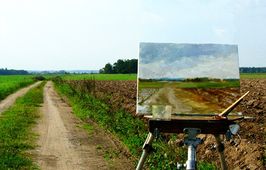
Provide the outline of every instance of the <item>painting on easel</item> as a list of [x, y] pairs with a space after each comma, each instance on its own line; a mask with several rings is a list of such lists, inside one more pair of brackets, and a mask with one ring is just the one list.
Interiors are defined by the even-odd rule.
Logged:
[[140, 114], [151, 114], [153, 110], [158, 110], [162, 106], [171, 113], [184, 114], [188, 113], [193, 114], [200, 114], [219, 113], [237, 99], [240, 95], [239, 69], [238, 54], [238, 50], [237, 45], [217, 44], [186, 44], [164, 43], [140, 43], [138, 78], [138, 90], [137, 113]]

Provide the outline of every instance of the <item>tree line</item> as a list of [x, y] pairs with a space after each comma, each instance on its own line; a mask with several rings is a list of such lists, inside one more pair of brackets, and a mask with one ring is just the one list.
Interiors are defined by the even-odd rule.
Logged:
[[28, 75], [29, 73], [27, 71], [23, 70], [18, 70], [10, 69], [10, 70], [6, 68], [5, 69], [1, 68], [0, 71], [0, 75]]
[[138, 60], [136, 59], [125, 59], [127, 60], [118, 59], [113, 65], [109, 63], [106, 64], [105, 67], [99, 70], [99, 73], [110, 74], [122, 74], [137, 73], [138, 64]]
[[240, 73], [266, 73], [266, 67], [240, 67]]

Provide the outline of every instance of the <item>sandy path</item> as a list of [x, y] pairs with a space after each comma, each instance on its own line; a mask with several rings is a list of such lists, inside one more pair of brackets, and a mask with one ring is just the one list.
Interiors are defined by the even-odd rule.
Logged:
[[107, 140], [103, 134], [100, 138], [98, 133], [95, 137], [88, 136], [87, 132], [82, 128], [77, 126], [81, 126], [82, 122], [74, 117], [71, 109], [58, 95], [54, 90], [52, 82], [48, 82], [45, 86], [44, 91], [44, 104], [42, 110], [42, 115], [36, 130], [39, 135], [40, 135], [38, 143], [39, 147], [38, 146], [36, 153], [37, 161], [41, 168], [45, 170], [49, 169], [64, 170], [94, 169], [110, 169], [109, 165], [103, 158], [103, 154], [98, 151], [97, 148], [100, 141]]
[[0, 114], [6, 110], [15, 103], [15, 102], [17, 98], [22, 96], [26, 94], [29, 90], [39, 85], [42, 82], [38, 81], [40, 82], [37, 82], [31, 85], [21, 89], [14, 93], [6, 97], [5, 99], [0, 102]]

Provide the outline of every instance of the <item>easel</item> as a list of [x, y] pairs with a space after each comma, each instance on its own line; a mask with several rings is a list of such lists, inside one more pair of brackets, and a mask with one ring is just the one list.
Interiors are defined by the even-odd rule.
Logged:
[[199, 134], [210, 134], [214, 135], [216, 140], [217, 146], [217, 150], [219, 154], [221, 165], [221, 170], [226, 170], [227, 168], [224, 155], [224, 146], [220, 137], [222, 135], [230, 133], [230, 135], [237, 133], [233, 129], [239, 127], [235, 121], [248, 118], [243, 116], [234, 116], [229, 114], [243, 99], [249, 92], [247, 92], [242, 96], [235, 102], [220, 114], [212, 114], [206, 115], [194, 114], [188, 115], [190, 114], [179, 114], [172, 115], [171, 120], [161, 120], [155, 119], [151, 116], [145, 116], [148, 120], [149, 133], [143, 146], [143, 151], [138, 163], [136, 170], [141, 170], [148, 155], [152, 150], [152, 144], [155, 134], [162, 133], [185, 133], [186, 135], [184, 142], [187, 147], [188, 145], [188, 159], [184, 165], [180, 164], [177, 165], [177, 168], [182, 169], [186, 168], [186, 170], [193, 170], [197, 169], [196, 154], [196, 150], [198, 145], [202, 143], [201, 139], [196, 137]]

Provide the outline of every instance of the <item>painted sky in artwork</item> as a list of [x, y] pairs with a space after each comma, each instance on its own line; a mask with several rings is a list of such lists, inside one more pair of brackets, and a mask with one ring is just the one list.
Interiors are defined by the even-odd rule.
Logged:
[[139, 66], [139, 78], [144, 79], [159, 79], [164, 78], [177, 79], [181, 78], [182, 79], [189, 78], [204, 77], [224, 79], [239, 79], [239, 68], [238, 53], [238, 49], [237, 45], [215, 44], [186, 44], [164, 43], [140, 43], [140, 49], [139, 53], [140, 57]]

